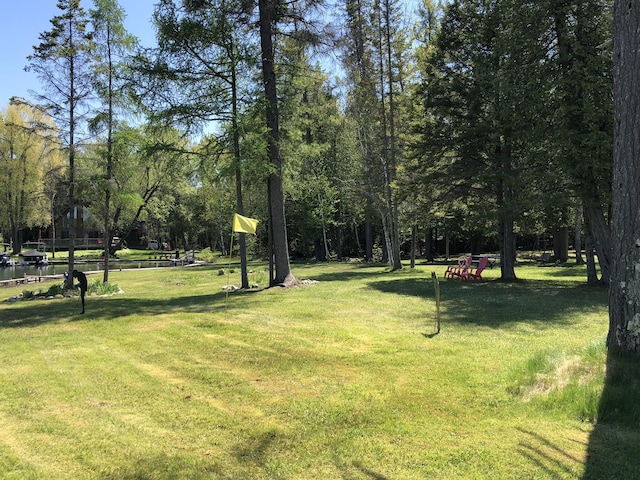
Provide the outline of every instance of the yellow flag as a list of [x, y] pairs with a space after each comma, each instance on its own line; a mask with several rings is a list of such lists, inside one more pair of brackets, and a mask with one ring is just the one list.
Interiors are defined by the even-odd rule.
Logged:
[[236, 213], [233, 220], [233, 232], [255, 234], [258, 222], [258, 220], [242, 216]]

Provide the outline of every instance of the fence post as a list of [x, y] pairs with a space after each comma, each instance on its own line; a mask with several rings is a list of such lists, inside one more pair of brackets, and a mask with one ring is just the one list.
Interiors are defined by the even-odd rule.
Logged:
[[435, 293], [435, 297], [436, 305], [435, 322], [437, 330], [437, 333], [440, 333], [440, 291], [439, 280], [437, 276], [436, 272], [432, 272], [432, 276], [434, 287]]

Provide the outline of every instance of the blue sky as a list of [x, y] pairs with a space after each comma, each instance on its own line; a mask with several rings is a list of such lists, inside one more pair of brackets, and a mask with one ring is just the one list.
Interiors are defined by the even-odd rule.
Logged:
[[[26, 57], [33, 52], [33, 46], [39, 44], [39, 34], [51, 29], [50, 19], [62, 12], [57, 7], [57, 0], [2, 0], [1, 10], [2, 16], [2, 22], [0, 29], [0, 109], [4, 109], [8, 105], [10, 97], [17, 96], [32, 100], [29, 90], [40, 91], [40, 84], [34, 73], [25, 73], [24, 68], [27, 63]], [[119, 0], [119, 4], [127, 14], [125, 25], [130, 34], [137, 36], [144, 46], [153, 46], [154, 34], [151, 24], [151, 17], [155, 0]], [[92, 0], [82, 0], [81, 4], [87, 11], [95, 6]]]

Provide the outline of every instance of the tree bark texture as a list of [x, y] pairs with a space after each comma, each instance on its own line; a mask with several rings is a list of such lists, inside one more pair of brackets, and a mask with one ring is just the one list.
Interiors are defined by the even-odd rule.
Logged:
[[554, 253], [555, 260], [565, 264], [568, 261], [569, 249], [569, 236], [568, 227], [564, 226], [556, 228], [553, 233]]
[[616, 0], [614, 8], [614, 154], [612, 228], [613, 235], [611, 280], [610, 286], [609, 329], [607, 343], [608, 349], [640, 355], [640, 128], [640, 76], [640, 0]]
[[582, 237], [581, 233], [582, 227], [583, 210], [581, 205], [576, 209], [575, 218], [574, 239], [574, 243], [576, 264], [581, 265], [585, 263], [582, 257]]
[[514, 223], [513, 219], [510, 218], [504, 219], [499, 222], [499, 238], [500, 254], [501, 280], [512, 281], [517, 279], [515, 272], [516, 248], [516, 237], [514, 229]]
[[268, 155], [272, 168], [272, 172], [269, 176], [268, 183], [270, 206], [270, 219], [273, 242], [273, 250], [275, 258], [275, 276], [271, 285], [294, 286], [297, 282], [290, 269], [282, 176], [282, 161], [280, 149], [278, 106], [276, 84], [276, 76], [274, 67], [273, 30], [274, 9], [275, 5], [273, 0], [259, 0], [260, 30], [263, 78], [266, 101], [266, 107], [267, 125], [269, 133], [268, 146]]
[[610, 277], [612, 248], [612, 238], [616, 238], [612, 234], [610, 225], [607, 222], [601, 208], [598, 207], [584, 206], [585, 226], [590, 233], [598, 258], [598, 263], [601, 273], [601, 282], [608, 285], [610, 281]]

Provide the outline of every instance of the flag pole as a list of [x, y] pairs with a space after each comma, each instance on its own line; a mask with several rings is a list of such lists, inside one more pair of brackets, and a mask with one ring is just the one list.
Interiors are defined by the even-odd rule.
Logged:
[[228, 276], [225, 300], [225, 319], [226, 321], [227, 303], [228, 295], [230, 287], [229, 283], [230, 279], [231, 261], [234, 233], [239, 233], [243, 235], [248, 233], [255, 234], [258, 222], [256, 219], [245, 217], [236, 213], [235, 212], [233, 219], [231, 236], [229, 257]]
[[225, 291], [226, 291], [225, 296], [225, 321], [227, 318], [227, 303], [229, 294], [230, 284], [229, 286], [230, 280], [231, 261], [232, 255], [232, 250], [234, 235], [233, 228], [232, 230], [229, 251], [230, 249], [229, 255], [229, 259], [227, 275], [227, 283]]

